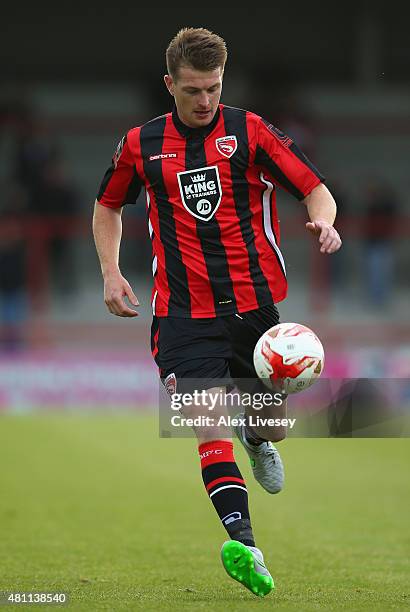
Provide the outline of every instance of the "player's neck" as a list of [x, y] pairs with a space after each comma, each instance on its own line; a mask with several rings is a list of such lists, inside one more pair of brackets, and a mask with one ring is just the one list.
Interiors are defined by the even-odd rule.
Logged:
[[218, 106], [217, 110], [214, 116], [209, 124], [203, 126], [193, 127], [188, 125], [181, 119], [177, 109], [176, 105], [175, 105], [172, 112], [172, 116], [174, 124], [180, 133], [184, 136], [199, 134], [206, 137], [209, 133], [213, 130], [217, 123], [219, 119], [220, 115], [220, 107]]

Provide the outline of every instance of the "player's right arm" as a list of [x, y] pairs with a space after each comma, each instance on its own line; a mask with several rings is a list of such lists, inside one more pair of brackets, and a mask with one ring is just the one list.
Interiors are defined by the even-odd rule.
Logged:
[[104, 282], [104, 300], [110, 312], [118, 316], [127, 317], [133, 317], [138, 316], [137, 312], [126, 305], [124, 299], [125, 295], [134, 306], [138, 306], [139, 302], [127, 280], [122, 275], [119, 266], [119, 256], [122, 231], [122, 219], [121, 221], [122, 208], [110, 208], [102, 205], [96, 200], [94, 209], [93, 224], [93, 230], [95, 243], [101, 267], [102, 274]]
[[129, 132], [120, 142], [113, 157], [111, 165], [105, 174], [94, 206], [93, 229], [95, 243], [101, 267], [104, 284], [104, 300], [110, 312], [118, 316], [127, 317], [135, 317], [139, 314], [127, 305], [124, 299], [126, 296], [132, 305], [138, 307], [139, 303], [128, 282], [121, 273], [119, 265], [119, 258], [122, 230], [122, 207], [126, 204], [135, 202], [142, 187], [142, 183], [136, 171], [134, 157], [129, 140], [131, 132]]

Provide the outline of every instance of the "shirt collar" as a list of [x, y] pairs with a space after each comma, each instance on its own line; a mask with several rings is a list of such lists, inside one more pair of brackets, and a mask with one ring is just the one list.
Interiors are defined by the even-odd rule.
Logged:
[[183, 123], [180, 119], [177, 112], [176, 106], [174, 106], [172, 113], [172, 119], [174, 124], [178, 131], [183, 137], [188, 138], [193, 136], [197, 136], [201, 137], [205, 139], [212, 131], [215, 127], [220, 117], [220, 105], [218, 108], [211, 122], [207, 125], [203, 127], [196, 128], [192, 128]]

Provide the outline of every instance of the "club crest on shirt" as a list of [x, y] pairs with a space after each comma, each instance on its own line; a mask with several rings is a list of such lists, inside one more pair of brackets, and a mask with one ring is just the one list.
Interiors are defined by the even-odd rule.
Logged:
[[214, 215], [219, 206], [222, 196], [222, 192], [218, 170], [218, 166], [211, 166], [177, 173], [177, 177], [182, 201], [183, 205], [189, 213], [198, 219], [205, 221], [209, 221]]
[[235, 135], [229, 135], [231, 136], [220, 137], [215, 140], [216, 147], [219, 152], [226, 157], [229, 158], [236, 152], [237, 148], [237, 139]]

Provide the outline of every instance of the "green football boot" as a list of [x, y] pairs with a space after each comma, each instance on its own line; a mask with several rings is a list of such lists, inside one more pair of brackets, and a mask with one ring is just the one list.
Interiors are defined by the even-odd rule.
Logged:
[[258, 548], [245, 545], [238, 541], [231, 540], [224, 543], [221, 550], [221, 556], [223, 565], [227, 573], [234, 579], [241, 583], [253, 593], [262, 598], [274, 589], [274, 582], [264, 563], [263, 554]]

